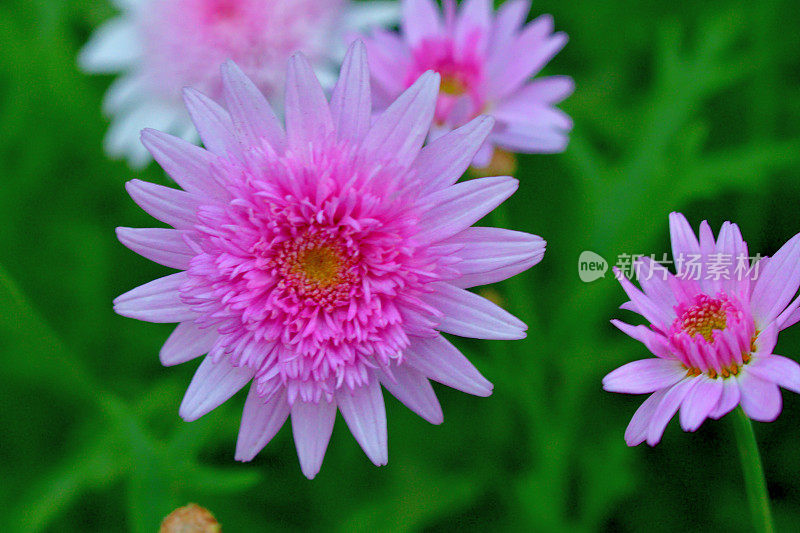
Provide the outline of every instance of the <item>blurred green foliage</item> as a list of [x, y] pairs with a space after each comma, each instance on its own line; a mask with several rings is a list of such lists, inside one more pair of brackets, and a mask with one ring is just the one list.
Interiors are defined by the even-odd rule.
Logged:
[[[645, 354], [643, 347], [608, 324], [625, 297], [611, 276], [588, 285], [578, 281], [578, 253], [590, 249], [612, 260], [620, 253], [660, 253], [668, 250], [667, 213], [682, 210], [695, 225], [706, 217], [715, 228], [725, 219], [739, 223], [753, 250], [769, 255], [800, 228], [800, 33], [800, 11], [792, 0], [691, 2], [632, 1], [536, 2], [536, 13], [553, 13], [557, 28], [568, 32], [572, 40], [547, 71], [574, 75], [578, 89], [564, 106], [577, 124], [566, 154], [521, 157], [518, 175], [523, 185], [494, 221], [544, 236], [550, 242], [545, 260], [531, 271], [496, 287], [507, 307], [531, 324], [529, 338], [519, 342], [457, 342], [496, 387], [492, 398], [475, 398], [437, 385], [446, 418], [442, 426], [429, 425], [389, 398], [390, 465], [373, 468], [339, 419], [320, 475], [312, 483], [301, 476], [288, 426], [250, 465], [232, 461], [243, 394], [191, 425], [178, 419], [177, 408], [197, 362], [165, 370], [156, 355], [171, 326], [141, 323], [112, 314], [111, 299], [128, 289], [169, 272], [124, 249], [114, 238], [114, 225], [147, 227], [153, 223], [125, 194], [123, 182], [134, 177], [168, 183], [157, 165], [138, 172], [104, 157], [100, 143], [107, 124], [98, 107], [110, 78], [83, 76], [75, 67], [75, 54], [95, 26], [114, 14], [105, 0], [13, 0], [0, 4], [0, 344], [2, 386], [0, 390], [0, 519], [5, 531], [154, 531], [163, 515], [192, 500], [212, 510], [228, 532], [268, 530], [389, 531], [445, 530], [614, 531], [749, 531], [750, 524], [729, 421], [708, 422], [695, 434], [684, 434], [673, 421], [659, 447], [626, 448], [622, 433], [641, 398], [602, 393], [599, 380], [612, 368]], [[800, 398], [784, 392], [785, 408], [777, 423], [756, 425], [779, 530], [794, 530], [800, 522]], [[800, 360], [800, 331], [788, 330], [779, 341], [778, 352]]]

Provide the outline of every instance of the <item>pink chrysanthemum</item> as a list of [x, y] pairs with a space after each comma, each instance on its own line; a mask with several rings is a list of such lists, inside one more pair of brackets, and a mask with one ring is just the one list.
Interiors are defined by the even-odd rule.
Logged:
[[433, 136], [460, 126], [482, 113], [496, 118], [495, 128], [474, 159], [477, 166], [487, 166], [496, 146], [513, 152], [534, 153], [560, 152], [566, 148], [572, 123], [569, 117], [553, 106], [571, 94], [573, 87], [572, 79], [564, 76], [548, 77], [530, 81], [565, 44], [568, 38], [562, 33], [553, 33], [553, 22], [551, 16], [542, 16], [523, 27], [530, 5], [528, 0], [507, 1], [494, 15], [491, 0], [466, 0], [456, 14], [455, 0], [444, 0], [443, 15], [432, 0], [402, 0], [402, 35], [376, 29], [365, 42], [369, 50], [371, 72], [377, 95], [390, 101], [414, 82], [420, 74], [428, 70], [439, 72], [442, 78], [433, 131]]
[[636, 394], [653, 393], [635, 413], [624, 436], [629, 446], [635, 446], [645, 441], [652, 446], [659, 442], [668, 422], [680, 408], [680, 424], [685, 431], [696, 431], [706, 418], [719, 419], [739, 405], [750, 418], [759, 421], [773, 421], [783, 407], [779, 386], [800, 393], [800, 364], [773, 353], [779, 331], [798, 321], [796, 311], [800, 299], [790, 302], [800, 286], [800, 234], [796, 235], [772, 257], [750, 265], [747, 247], [736, 224], [724, 222], [716, 242], [707, 221], [701, 224], [698, 241], [683, 214], [671, 213], [670, 227], [674, 260], [680, 267], [676, 276], [648, 258], [639, 259], [637, 269], [643, 293], [622, 275], [618, 277], [630, 300], [622, 308], [639, 313], [650, 322], [650, 327], [632, 325], [616, 320], [611, 322], [627, 334], [643, 343], [657, 357], [629, 363], [605, 376], [603, 386], [606, 391]]
[[367, 28], [394, 20], [396, 8], [388, 2], [355, 3], [348, 0], [115, 0], [123, 14], [101, 27], [80, 54], [79, 63], [86, 71], [103, 73], [120, 72], [124, 74], [109, 90], [105, 103], [106, 111], [115, 118], [106, 139], [106, 148], [112, 156], [126, 156], [135, 165], [145, 164], [150, 158], [139, 142], [139, 133], [144, 126], [161, 129], [191, 140], [193, 128], [181, 101], [181, 89], [189, 85], [218, 100], [222, 90], [218, 67], [224, 60], [233, 59], [262, 92], [273, 98], [282, 89], [286, 62], [292, 53], [302, 50], [324, 79], [333, 79], [336, 65], [344, 51], [342, 31]]
[[441, 423], [442, 414], [428, 378], [476, 395], [490, 395], [492, 386], [440, 332], [485, 339], [523, 339], [525, 324], [466, 288], [503, 280], [539, 262], [546, 244], [539, 237], [503, 229], [469, 227], [515, 192], [518, 183], [511, 177], [491, 177], [455, 184], [492, 127], [492, 118], [481, 117], [422, 149], [434, 112], [439, 76], [429, 71], [373, 122], [368, 68], [363, 43], [355, 42], [348, 53], [329, 104], [305, 57], [296, 54], [290, 61], [285, 92], [286, 134], [257, 87], [230, 61], [221, 68], [226, 110], [195, 90], [186, 90], [186, 102], [206, 149], [153, 130], [144, 130], [141, 140], [184, 191], [133, 180], [127, 187], [132, 197], [147, 212], [176, 229], [118, 229], [123, 244], [149, 259], [184, 271], [154, 281], [116, 298], [114, 310], [125, 316], [155, 322], [181, 322], [160, 353], [165, 366], [180, 363], [207, 353], [190, 385], [180, 409], [181, 417], [191, 421], [214, 409], [250, 381], [236, 454], [238, 460], [251, 460], [290, 416], [302, 471], [312, 479], [321, 465], [338, 406], [357, 441], [376, 465], [387, 463], [386, 423], [381, 385], [430, 423]]

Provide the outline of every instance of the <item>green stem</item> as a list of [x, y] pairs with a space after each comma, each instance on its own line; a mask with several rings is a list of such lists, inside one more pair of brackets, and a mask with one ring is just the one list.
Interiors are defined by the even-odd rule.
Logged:
[[737, 408], [734, 414], [734, 425], [737, 443], [740, 454], [746, 491], [756, 531], [770, 533], [774, 531], [768, 493], [757, 443], [751, 422], [741, 408]]

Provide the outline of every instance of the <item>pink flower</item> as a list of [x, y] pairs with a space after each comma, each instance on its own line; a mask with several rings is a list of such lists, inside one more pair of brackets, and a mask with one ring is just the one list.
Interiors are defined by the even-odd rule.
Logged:
[[621, 307], [642, 314], [650, 323], [650, 327], [632, 325], [616, 320], [611, 322], [627, 334], [643, 343], [657, 357], [631, 362], [604, 377], [603, 386], [606, 391], [636, 394], [653, 393], [635, 413], [625, 434], [627, 445], [634, 446], [646, 440], [651, 446], [659, 442], [668, 422], [680, 408], [680, 424], [685, 431], [696, 431], [706, 418], [718, 419], [739, 405], [752, 420], [773, 421], [783, 407], [779, 386], [800, 393], [800, 364], [773, 353], [779, 331], [796, 322], [798, 318], [791, 318], [800, 301], [790, 302], [800, 286], [800, 233], [792, 238], [770, 259], [763, 259], [750, 267], [747, 247], [736, 224], [724, 222], [716, 242], [707, 221], [700, 224], [699, 243], [683, 214], [671, 213], [670, 224], [673, 257], [678, 267], [678, 275], [672, 275], [662, 266], [644, 257], [638, 264], [641, 292], [625, 276], [618, 276], [623, 288], [631, 300]]
[[394, 21], [397, 9], [389, 2], [360, 3], [347, 0], [115, 0], [122, 13], [99, 28], [79, 56], [79, 64], [85, 71], [103, 73], [121, 72], [122, 76], [109, 88], [104, 105], [105, 111], [115, 117], [106, 139], [106, 149], [111, 156], [126, 156], [134, 166], [144, 166], [150, 159], [139, 141], [139, 131], [146, 126], [161, 129], [193, 141], [192, 125], [181, 100], [182, 87], [191, 86], [218, 100], [222, 90], [218, 66], [225, 60], [232, 59], [268, 97], [277, 97], [283, 86], [286, 60], [297, 50], [305, 53], [318, 73], [331, 80], [344, 52], [344, 31], [364, 29]]
[[425, 419], [438, 425], [443, 415], [428, 379], [480, 396], [490, 395], [492, 386], [441, 333], [488, 339], [521, 339], [527, 326], [491, 302], [465, 289], [510, 277], [541, 261], [546, 243], [537, 236], [497, 228], [469, 227], [514, 193], [518, 182], [510, 177], [483, 178], [455, 184], [492, 127], [492, 118], [481, 117], [422, 148], [434, 111], [440, 76], [429, 71], [373, 122], [368, 69], [363, 43], [353, 43], [329, 104], [304, 55], [295, 55], [289, 62], [285, 103], [286, 132], [257, 88], [231, 61], [222, 66], [222, 82], [227, 111], [197, 91], [185, 90], [186, 102], [206, 149], [153, 130], [144, 130], [141, 141], [184, 191], [134, 180], [127, 185], [131, 196], [144, 210], [175, 229], [118, 229], [119, 240], [142, 256], [182, 271], [148, 283], [115, 299], [117, 313], [149, 322], [181, 322], [160, 351], [161, 362], [171, 366], [208, 353], [191, 382], [179, 412], [189, 422], [209, 412], [250, 382], [236, 453], [238, 460], [251, 460], [277, 432], [289, 415], [302, 470], [311, 479], [319, 471], [338, 409], [367, 456], [378, 466], [387, 463], [387, 431], [381, 385]]
[[477, 166], [487, 166], [496, 146], [513, 152], [534, 153], [559, 152], [565, 150], [573, 123], [569, 117], [554, 106], [573, 92], [572, 78], [563, 76], [542, 78], [529, 82], [566, 43], [567, 35], [553, 32], [553, 22], [551, 16], [542, 16], [523, 27], [531, 3], [526, 0], [513, 0], [505, 3], [494, 15], [491, 0], [465, 0], [457, 14], [454, 0], [444, 0], [444, 14], [440, 11], [432, 0], [402, 0], [402, 35], [378, 29], [367, 40], [372, 78], [380, 100], [391, 101], [428, 69], [439, 72], [442, 78], [435, 118], [434, 137], [461, 125], [483, 113], [496, 118], [495, 127], [474, 161]]

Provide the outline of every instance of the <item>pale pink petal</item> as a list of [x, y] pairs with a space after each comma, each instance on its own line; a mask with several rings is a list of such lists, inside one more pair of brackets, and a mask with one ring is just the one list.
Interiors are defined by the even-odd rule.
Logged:
[[667, 330], [674, 317], [667, 312], [662, 306], [655, 302], [632, 284], [625, 276], [619, 274], [618, 269], [614, 267], [615, 272], [620, 283], [623, 289], [630, 298], [637, 312], [643, 316], [651, 323], [663, 330]]
[[[491, 29], [493, 5], [491, 0], [465, 0], [462, 4], [455, 27], [455, 42], [463, 47], [470, 46], [475, 46], [478, 53], [482, 53], [485, 49]], [[473, 43], [477, 40], [478, 44]]]
[[172, 268], [186, 270], [190, 261], [195, 254], [185, 242], [185, 232], [171, 229], [155, 228], [132, 228], [118, 227], [116, 231], [117, 236], [121, 243], [133, 251], [154, 262]]
[[800, 365], [791, 359], [775, 354], [765, 356], [758, 357], [747, 366], [747, 372], [751, 373], [767, 381], [770, 381], [782, 387], [800, 394]]
[[370, 127], [372, 107], [370, 87], [369, 68], [365, 45], [360, 39], [350, 45], [342, 66], [339, 79], [333, 91], [330, 106], [334, 125], [340, 139], [345, 139], [357, 142], [362, 140]]
[[444, 314], [438, 329], [444, 332], [464, 337], [491, 339], [513, 340], [524, 338], [527, 327], [524, 323], [492, 302], [478, 295], [445, 283], [439, 283], [435, 292], [425, 295], [422, 299]]
[[335, 403], [322, 400], [318, 403], [306, 402], [298, 400], [291, 406], [291, 420], [293, 434], [302, 472], [308, 479], [313, 479], [320, 470], [333, 428], [337, 410]]
[[[669, 214], [669, 220], [672, 248], [673, 260], [678, 261], [681, 257], [685, 261], [691, 256], [696, 256], [700, 254], [700, 248], [696, 237], [691, 227], [683, 214], [675, 212]], [[682, 273], [678, 271], [678, 276]]]
[[800, 321], [800, 308], [797, 307], [800, 302], [800, 298], [798, 298], [790, 307], [794, 309], [789, 313], [784, 316], [783, 312], [776, 320], [776, 323], [779, 324], [780, 328], [783, 329], [787, 328], [795, 324]]
[[191, 320], [196, 316], [190, 307], [182, 302], [180, 296], [180, 287], [189, 278], [185, 272], [181, 272], [160, 278], [140, 286], [114, 299], [114, 311], [120, 315], [145, 321], [161, 323], [180, 322]]
[[440, 75], [428, 70], [385, 111], [379, 115], [365, 137], [362, 147], [365, 153], [369, 153], [387, 160], [395, 160], [402, 166], [409, 166], [419, 153], [431, 125], [439, 88]]
[[666, 339], [663, 335], [655, 332], [647, 326], [642, 325], [634, 326], [615, 319], [610, 322], [625, 333], [635, 339], [641, 342], [655, 355], [662, 358], [674, 358], [671, 352]]
[[413, 44], [416, 44], [423, 39], [436, 34], [440, 31], [441, 25], [439, 10], [432, 0], [402, 0], [402, 30], [408, 41]]
[[569, 96], [574, 92], [575, 85], [572, 78], [568, 76], [550, 76], [536, 79], [528, 83], [512, 95], [509, 100], [535, 102], [542, 104], [554, 105], [560, 102]]
[[462, 260], [455, 266], [463, 276], [451, 283], [458, 287], [465, 288], [498, 282], [517, 274], [538, 263], [544, 256], [546, 243], [541, 237], [521, 232], [498, 228], [482, 227], [470, 227], [447, 240], [446, 243], [464, 246], [454, 254]]
[[697, 430], [703, 422], [717, 406], [723, 392], [724, 385], [722, 379], [718, 379], [712, 380], [702, 376], [697, 378], [699, 382], [689, 392], [680, 407], [680, 423], [682, 428], [686, 431], [692, 432]]
[[794, 296], [800, 286], [800, 233], [791, 239], [774, 254], [759, 275], [754, 285], [751, 297], [751, 308], [754, 318], [759, 326], [763, 327], [779, 316]]
[[206, 357], [200, 365], [193, 378], [182, 401], [178, 414], [187, 422], [194, 421], [208, 413], [223, 403], [237, 392], [252, 379], [254, 372], [251, 368], [232, 366], [227, 358], [215, 363], [210, 357]]
[[259, 146], [262, 140], [267, 142], [276, 152], [280, 153], [284, 150], [286, 141], [284, 131], [265, 97], [253, 83], [239, 68], [233, 61], [228, 61], [221, 66], [221, 74], [223, 83], [225, 100], [233, 122], [235, 132], [242, 143], [246, 146]]
[[741, 394], [740, 403], [742, 408], [749, 418], [757, 421], [766, 422], [774, 421], [780, 413], [782, 408], [782, 400], [779, 387], [775, 383], [763, 379], [745, 370], [736, 377]]
[[191, 229], [196, 223], [196, 213], [201, 201], [199, 197], [183, 191], [138, 180], [133, 180], [126, 183], [126, 189], [132, 198], [142, 209], [155, 218], [177, 229]]
[[227, 194], [214, 180], [211, 174], [211, 164], [216, 160], [216, 156], [207, 151], [180, 138], [151, 129], [144, 129], [141, 134], [141, 141], [153, 157], [172, 178], [185, 190], [190, 193], [211, 195], [220, 198], [227, 198]]
[[527, 123], [504, 123], [504, 129], [492, 133], [490, 137], [491, 142], [508, 151], [523, 153], [559, 153], [565, 150], [569, 141], [567, 130], [550, 127], [542, 127]]
[[651, 358], [628, 363], [605, 376], [602, 380], [604, 391], [637, 394], [650, 393], [671, 386], [686, 377], [686, 370], [680, 362], [674, 360]]
[[670, 389], [662, 389], [652, 394], [642, 403], [633, 416], [625, 432], [625, 441], [628, 446], [637, 446], [646, 440], [648, 430], [652, 417], [663, 398]]
[[165, 342], [160, 351], [159, 356], [161, 363], [165, 366], [172, 366], [186, 362], [202, 355], [207, 354], [219, 337], [218, 331], [214, 327], [200, 328], [193, 322], [187, 321], [179, 324]]
[[743, 241], [738, 225], [728, 222], [724, 222], [720, 231], [716, 243], [716, 253], [720, 254], [724, 254], [730, 257], [730, 265], [728, 275], [728, 279], [721, 279], [721, 288], [729, 294], [749, 294], [749, 278], [737, 273], [736, 268], [739, 262], [742, 258], [746, 258], [749, 264], [749, 257], [746, 243]]
[[196, 90], [186, 87], [183, 92], [184, 101], [205, 148], [212, 153], [222, 156], [230, 156], [241, 157], [241, 147], [234, 132], [234, 126], [230, 114], [216, 102]]
[[354, 437], [371, 461], [378, 466], [386, 465], [388, 461], [387, 427], [384, 401], [378, 379], [369, 379], [367, 384], [352, 390], [346, 387], [337, 390], [336, 401], [344, 419]]
[[494, 124], [494, 119], [487, 116], [481, 116], [472, 120], [463, 126], [448, 133], [438, 138], [423, 148], [410, 168], [422, 179], [420, 191], [422, 195], [442, 189], [455, 183], [463, 174], [467, 170], [475, 155], [491, 131]]
[[660, 307], [665, 314], [671, 317], [675, 313], [673, 307], [678, 303], [669, 281], [672, 275], [665, 267], [649, 257], [642, 257], [637, 260], [636, 264], [638, 280], [644, 293], [650, 298], [650, 300]]
[[284, 424], [290, 412], [290, 408], [286, 400], [286, 392], [281, 392], [274, 395], [267, 401], [257, 393], [258, 385], [254, 382], [250, 388], [245, 404], [236, 446], [235, 459], [239, 461], [250, 461], [262, 450], [277, 433]]
[[530, 8], [530, 0], [511, 0], [505, 2], [500, 6], [494, 19], [491, 37], [489, 41], [489, 46], [487, 64], [491, 66], [502, 57], [506, 54], [508, 48], [511, 43], [514, 36], [518, 32], [525, 21]]
[[722, 393], [716, 406], [709, 415], [710, 418], [715, 419], [719, 419], [734, 409], [739, 404], [740, 396], [740, 392], [737, 380], [728, 378], [724, 380]]
[[476, 396], [490, 396], [493, 387], [457, 348], [440, 335], [434, 338], [415, 338], [404, 354], [407, 364], [420, 372], [428, 378], [448, 386]]
[[661, 439], [668, 423], [673, 416], [677, 411], [684, 399], [691, 389], [699, 383], [697, 379], [687, 378], [668, 389], [659, 403], [656, 407], [652, 415], [647, 432], [647, 443], [651, 446], [655, 446]]
[[466, 181], [428, 195], [420, 202], [426, 209], [419, 223], [421, 229], [416, 238], [421, 242], [438, 242], [448, 238], [469, 227], [497, 207], [517, 190], [519, 183], [516, 179], [509, 177], [487, 177]]
[[394, 396], [407, 407], [432, 424], [441, 424], [443, 420], [442, 410], [434, 391], [428, 379], [420, 372], [410, 367], [410, 363], [391, 368], [391, 377], [377, 369], [373, 371], [385, 388]]
[[295, 149], [307, 149], [310, 143], [319, 143], [331, 135], [334, 129], [330, 108], [322, 88], [304, 54], [296, 54], [289, 60], [286, 87], [286, 102], [285, 106], [286, 124], [286, 130], [289, 147]]

